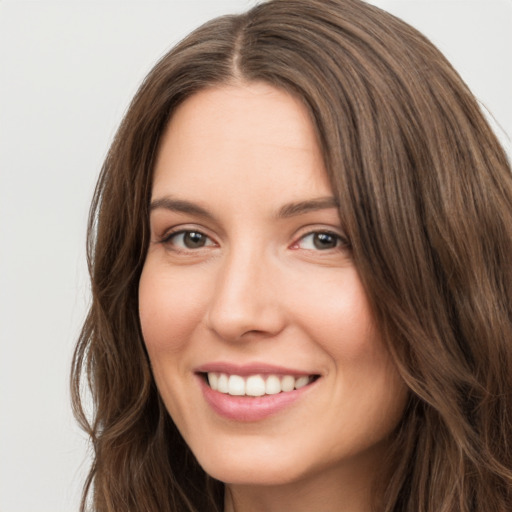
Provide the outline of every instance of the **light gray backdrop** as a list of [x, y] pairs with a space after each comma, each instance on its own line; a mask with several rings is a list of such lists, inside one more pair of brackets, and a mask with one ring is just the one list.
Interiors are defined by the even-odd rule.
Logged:
[[[85, 230], [88, 207], [99, 168], [127, 104], [150, 67], [172, 45], [193, 28], [215, 15], [243, 10], [256, 2], [251, 0], [88, 1], [38, 1], [0, 0], [0, 512], [67, 512], [76, 510], [87, 465], [87, 441], [75, 425], [69, 407], [68, 377], [72, 351], [89, 299], [85, 260]], [[512, 0], [376, 0], [372, 2], [405, 19], [424, 32], [442, 49], [505, 131], [512, 134]], [[502, 131], [498, 135], [507, 146], [511, 145]]]

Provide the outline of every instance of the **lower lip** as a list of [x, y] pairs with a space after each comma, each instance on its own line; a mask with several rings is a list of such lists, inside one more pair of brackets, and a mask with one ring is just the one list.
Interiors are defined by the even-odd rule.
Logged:
[[259, 421], [274, 415], [280, 412], [297, 401], [315, 385], [317, 380], [299, 389], [288, 392], [283, 392], [272, 395], [266, 395], [258, 397], [238, 396], [234, 396], [216, 391], [212, 390], [205, 381], [203, 377], [198, 376], [201, 384], [201, 388], [206, 401], [217, 414], [228, 419], [240, 422], [254, 422]]

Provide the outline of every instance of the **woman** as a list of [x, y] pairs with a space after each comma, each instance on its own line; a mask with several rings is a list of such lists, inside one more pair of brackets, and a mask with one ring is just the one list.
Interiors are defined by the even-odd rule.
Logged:
[[[277, 0], [265, 2], [245, 14], [216, 19], [195, 31], [161, 60], [146, 78], [124, 119], [102, 170], [91, 212], [89, 246], [93, 302], [75, 354], [73, 377], [76, 413], [93, 440], [95, 457], [84, 494], [92, 487], [93, 510], [218, 511], [469, 511], [503, 512], [512, 506], [512, 344], [512, 183], [507, 159], [462, 80], [435, 48], [415, 30], [381, 10], [356, 0]], [[96, 408], [89, 424], [79, 401], [79, 382], [87, 373]]]

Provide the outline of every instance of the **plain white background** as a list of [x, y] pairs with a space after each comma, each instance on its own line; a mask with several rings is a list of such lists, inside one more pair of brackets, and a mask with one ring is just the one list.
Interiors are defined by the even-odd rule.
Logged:
[[[68, 377], [73, 347], [86, 312], [89, 298], [85, 259], [85, 229], [89, 203], [99, 169], [120, 119], [141, 80], [160, 56], [194, 27], [219, 14], [242, 11], [256, 3], [252, 0], [168, 0], [164, 2], [123, 1], [40, 1], [0, 0], [0, 512], [67, 512], [77, 510], [81, 486], [87, 467], [87, 440], [74, 423], [69, 406]], [[512, 134], [512, 0], [373, 0], [377, 4], [416, 26], [440, 47], [506, 133]], [[510, 149], [510, 141], [502, 130], [497, 133], [502, 141]]]

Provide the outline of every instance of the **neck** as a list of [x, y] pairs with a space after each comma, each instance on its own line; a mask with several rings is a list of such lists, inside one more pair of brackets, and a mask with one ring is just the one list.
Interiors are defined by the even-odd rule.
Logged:
[[373, 467], [360, 467], [354, 471], [354, 466], [345, 472], [339, 468], [319, 471], [315, 476], [287, 483], [280, 483], [273, 485], [254, 485], [234, 484], [226, 485], [225, 500], [225, 512], [281, 512], [285, 510], [292, 510], [296, 512], [311, 512], [312, 510], [324, 512], [367, 512], [373, 509], [373, 482], [380, 469]]

